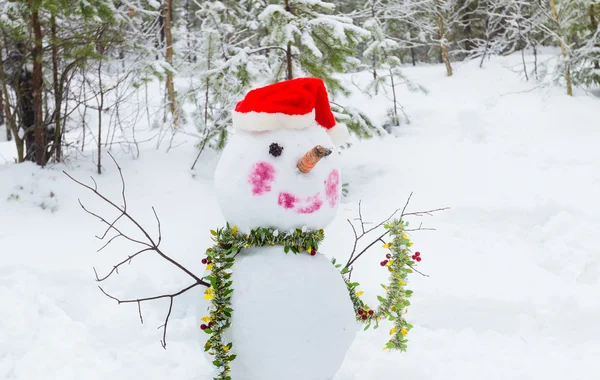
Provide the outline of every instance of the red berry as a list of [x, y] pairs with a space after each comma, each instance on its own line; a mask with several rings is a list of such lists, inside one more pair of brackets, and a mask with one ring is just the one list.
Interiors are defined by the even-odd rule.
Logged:
[[391, 257], [391, 254], [387, 254], [386, 257], [388, 259], [392, 258]]
[[374, 313], [374, 311], [372, 310], [370, 310], [368, 311], [369, 315], [373, 315]]
[[203, 324], [200, 326], [201, 330], [204, 330], [208, 328], [209, 327], [205, 324]]
[[421, 257], [416, 257], [416, 261], [419, 262], [421, 261]]
[[205, 258], [203, 259], [202, 260], [202, 264], [207, 264], [208, 262], [209, 261]]
[[313, 248], [312, 250], [311, 248], [310, 254], [311, 256], [315, 256], [317, 252], [317, 250]]
[[208, 327], [211, 328], [213, 326], [214, 322], [212, 321], [208, 323]]
[[385, 260], [380, 263], [381, 266], [385, 266], [388, 262], [388, 260]]
[[362, 317], [363, 320], [366, 320], [367, 318], [366, 314], [365, 316], [364, 314]]
[[365, 314], [364, 313], [364, 311], [362, 310], [358, 310], [358, 314], [361, 315]]
[[418, 257], [420, 256], [420, 252], [418, 250], [417, 253], [416, 251], [414, 255]]

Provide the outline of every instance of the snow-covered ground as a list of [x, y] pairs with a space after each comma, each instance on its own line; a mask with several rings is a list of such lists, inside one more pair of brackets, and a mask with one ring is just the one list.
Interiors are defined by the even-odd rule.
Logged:
[[[400, 91], [400, 99], [413, 121], [392, 137], [361, 142], [342, 152], [344, 163], [343, 182], [350, 182], [349, 192], [335, 221], [328, 227], [322, 251], [338, 258], [348, 257], [353, 234], [345, 218], [356, 218], [359, 199], [366, 220], [378, 221], [403, 204], [413, 191], [410, 212], [448, 206], [451, 210], [413, 221], [438, 230], [413, 233], [414, 247], [424, 257], [418, 268], [430, 277], [412, 276], [409, 286], [415, 292], [407, 318], [414, 324], [407, 353], [383, 352], [389, 328], [360, 332], [335, 380], [375, 379], [480, 380], [595, 379], [600, 371], [600, 250], [596, 241], [600, 226], [600, 133], [598, 111], [600, 99], [580, 92], [570, 99], [562, 88], [536, 88], [510, 70], [519, 66], [519, 56], [495, 59], [479, 70], [477, 62], [457, 64], [454, 77], [446, 78], [442, 66], [406, 67], [405, 74], [430, 90], [429, 95]], [[96, 176], [91, 154], [41, 171], [32, 164], [13, 165], [13, 143], [0, 143], [0, 380], [56, 379], [211, 379], [212, 369], [197, 342], [198, 328], [194, 300], [203, 295], [198, 288], [177, 299], [169, 324], [166, 351], [159, 344], [168, 299], [141, 306], [145, 322], [141, 325], [136, 305], [117, 305], [98, 290], [92, 267], [104, 273], [133, 250], [124, 242], [97, 253], [102, 244], [93, 237], [103, 233], [103, 226], [79, 208], [78, 198], [93, 211], [107, 214], [110, 210], [90, 193], [67, 179], [62, 170], [86, 182], [94, 175], [100, 190], [119, 201], [120, 187], [118, 172], [106, 156], [104, 175]], [[225, 223], [216, 204], [211, 178], [219, 156], [211, 151], [203, 155], [193, 174], [188, 170], [197, 152], [190, 137], [167, 153], [144, 144], [139, 159], [114, 151], [127, 180], [128, 207], [151, 232], [157, 233], [151, 206], [155, 207], [162, 221], [163, 249], [183, 264], [202, 274], [202, 253], [211, 244], [209, 230]], [[123, 297], [142, 297], [178, 290], [190, 282], [183, 274], [151, 255], [136, 259], [105, 285], [106, 290]], [[374, 301], [387, 277], [379, 265], [384, 248], [376, 248], [360, 260], [352, 278], [360, 282], [366, 300]], [[355, 94], [351, 102], [378, 120], [385, 115], [386, 100]]]

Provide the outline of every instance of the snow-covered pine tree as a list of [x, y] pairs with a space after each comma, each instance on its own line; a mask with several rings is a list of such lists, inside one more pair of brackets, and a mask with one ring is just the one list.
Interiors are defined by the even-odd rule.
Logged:
[[470, 17], [475, 13], [472, 6], [474, 0], [395, 0], [390, 2], [387, 12], [389, 18], [400, 20], [405, 23], [408, 34], [404, 39], [410, 41], [410, 45], [418, 46], [420, 44], [426, 45], [430, 48], [428, 52], [435, 53], [440, 63], [444, 63], [447, 75], [451, 76], [453, 72], [451, 63], [452, 53], [452, 44], [457, 42], [455, 40], [457, 32], [464, 29], [470, 21]]
[[348, 72], [357, 68], [360, 63], [356, 53], [360, 43], [366, 41], [370, 34], [364, 29], [354, 24], [352, 19], [337, 12], [335, 4], [319, 0], [269, 0], [266, 6], [257, 17], [262, 35], [259, 47], [252, 52], [259, 51], [268, 58], [270, 73], [268, 83], [304, 76], [318, 77], [324, 80], [332, 100], [332, 108], [338, 122], [344, 122], [352, 132], [359, 137], [370, 137], [379, 133], [379, 129], [364, 113], [346, 105], [341, 105], [335, 102], [336, 96], [349, 94], [348, 90], [335, 74]]
[[273, 69], [272, 82], [308, 75], [323, 79], [327, 85], [328, 89], [333, 96], [339, 93], [348, 93], [340, 81], [334, 74], [352, 70], [359, 62], [355, 56], [356, 46], [370, 35], [367, 31], [353, 24], [352, 19], [334, 14], [335, 4], [318, 0], [271, 0], [258, 19], [261, 25], [268, 30], [261, 42], [261, 47], [278, 47], [270, 52], [269, 58]]
[[572, 10], [581, 16], [571, 27], [567, 29], [568, 38], [572, 51], [571, 55], [572, 63], [572, 80], [574, 85], [579, 86], [594, 86], [600, 84], [600, 31], [597, 18], [600, 13], [600, 0], [589, 0], [585, 1], [575, 1], [570, 5], [576, 9]]
[[416, 4], [416, 0], [408, 0], [404, 1], [394, 0], [388, 0], [382, 4], [383, 6], [379, 18], [384, 26], [387, 36], [399, 44], [398, 57], [405, 62], [410, 61], [414, 67], [417, 62], [429, 62], [428, 56], [430, 47], [425, 35], [417, 26], [419, 21], [428, 17]]
[[[527, 2], [519, 0], [509, 0], [505, 15], [504, 30], [498, 37], [506, 46], [505, 51], [501, 54], [510, 54], [520, 49], [524, 75], [527, 80], [531, 77], [539, 80], [538, 69], [538, 50], [549, 38], [547, 34], [540, 31], [537, 25], [543, 22], [544, 17], [543, 12], [544, 5], [539, 2]], [[525, 58], [525, 51], [530, 49], [533, 53], [534, 59], [533, 68], [528, 68]]]
[[[66, 103], [65, 96], [70, 79], [76, 69], [102, 57], [100, 50], [104, 37], [117, 41], [118, 29], [116, 15], [117, 9], [110, 3], [100, 0], [91, 0], [84, 3], [72, 0], [48, 0], [37, 2], [26, 0], [17, 0], [12, 2], [0, 2], [3, 16], [0, 20], [0, 26], [2, 30], [3, 44], [9, 53], [3, 62], [4, 76], [10, 85], [4, 90], [8, 93], [9, 87], [14, 96], [5, 94], [7, 106], [11, 109], [13, 133], [17, 147], [19, 161], [30, 160], [44, 166], [53, 156], [57, 161], [61, 159], [61, 146], [62, 132], [67, 113], [63, 107]], [[23, 139], [27, 146], [22, 147]]]
[[194, 119], [202, 136], [200, 147], [201, 151], [206, 146], [219, 150], [223, 148], [227, 140], [228, 127], [231, 123], [231, 112], [239, 99], [263, 77], [269, 77], [270, 71], [264, 54], [268, 49], [257, 48], [260, 30], [256, 18], [257, 12], [265, 6], [262, 0], [222, 0], [220, 1], [206, 1], [201, 4], [197, 16], [201, 21], [199, 36], [200, 45], [197, 53], [198, 59], [191, 69], [195, 78], [194, 89], [191, 93], [197, 110]]
[[542, 22], [536, 24], [536, 28], [550, 38], [553, 43], [560, 48], [561, 53], [554, 68], [550, 68], [545, 64], [548, 74], [545, 79], [555, 83], [564, 82], [568, 96], [573, 94], [573, 86], [587, 86], [599, 83], [598, 71], [595, 67], [600, 54], [600, 32], [597, 25], [593, 26], [594, 21], [590, 10], [594, 11], [598, 1], [580, 0], [548, 0], [547, 4], [541, 2], [540, 7], [543, 17]]
[[472, 59], [480, 59], [480, 67], [482, 67], [486, 57], [500, 54], [507, 50], [507, 46], [513, 41], [504, 38], [504, 32], [508, 23], [508, 14], [511, 10], [511, 6], [516, 2], [512, 0], [481, 0], [478, 5], [478, 11], [476, 17], [481, 19], [483, 24], [480, 36], [470, 39], [470, 43], [472, 47], [468, 52], [468, 57]]
[[401, 70], [400, 43], [388, 37], [385, 19], [388, 2], [380, 0], [368, 0], [365, 5], [370, 15], [362, 26], [372, 34], [363, 55], [367, 60], [372, 79], [364, 90], [370, 94], [376, 95], [381, 92], [392, 102], [392, 106], [388, 109], [388, 118], [384, 124], [384, 128], [389, 130], [400, 125], [402, 116], [406, 124], [410, 122], [408, 116], [404, 111], [399, 99], [398, 90], [402, 85], [406, 85], [409, 90], [426, 92], [425, 88], [409, 80]]

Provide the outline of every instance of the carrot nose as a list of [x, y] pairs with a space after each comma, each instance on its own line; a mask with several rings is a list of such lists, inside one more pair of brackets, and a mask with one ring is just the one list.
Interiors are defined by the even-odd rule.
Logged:
[[304, 154], [304, 155], [298, 162], [297, 167], [301, 172], [306, 174], [311, 171], [322, 158], [327, 156], [331, 154], [333, 150], [322, 147], [323, 146], [317, 145]]

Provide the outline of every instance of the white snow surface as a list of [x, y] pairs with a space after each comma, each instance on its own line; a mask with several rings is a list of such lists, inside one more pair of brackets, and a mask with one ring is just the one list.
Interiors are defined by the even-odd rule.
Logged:
[[[405, 203], [409, 193], [414, 192], [408, 212], [448, 206], [452, 209], [427, 218], [409, 218], [414, 226], [436, 227], [436, 231], [413, 232], [414, 247], [424, 258], [417, 268], [430, 276], [411, 275], [408, 287], [415, 291], [407, 317], [412, 325], [407, 353], [382, 351], [390, 326], [358, 333], [334, 380], [393, 378], [417, 380], [533, 380], [594, 379], [600, 371], [600, 254], [596, 238], [600, 227], [600, 160], [597, 98], [577, 90], [575, 97], [567, 97], [563, 88], [541, 88], [517, 76], [519, 55], [486, 61], [482, 70], [476, 62], [455, 64], [455, 76], [445, 77], [443, 65], [406, 67], [406, 76], [430, 89], [429, 95], [399, 91], [399, 98], [413, 122], [398, 129], [395, 135], [354, 144], [341, 153], [342, 181], [350, 184], [348, 197], [343, 198], [337, 216], [326, 229], [326, 240], [319, 251], [344, 261], [352, 248], [353, 234], [346, 218], [356, 218], [360, 199], [364, 220], [377, 222]], [[134, 245], [116, 241], [114, 247], [96, 252], [102, 245], [93, 235], [102, 235], [105, 227], [79, 207], [78, 198], [91, 210], [109, 216], [117, 215], [89, 192], [70, 181], [61, 170], [89, 183], [92, 174], [103, 192], [120, 203], [119, 173], [105, 156], [105, 174], [96, 176], [92, 160], [96, 151], [42, 170], [29, 163], [13, 165], [14, 143], [0, 141], [0, 369], [0, 380], [56, 379], [212, 379], [213, 367], [205, 359], [198, 335], [197, 310], [203, 291], [198, 287], [176, 299], [169, 322], [166, 351], [159, 345], [168, 299], [142, 304], [143, 325], [136, 304], [120, 305], [100, 293], [91, 268], [95, 266], [101, 276], [134, 251]], [[203, 273], [202, 254], [211, 244], [209, 231], [226, 223], [217, 205], [213, 180], [218, 154], [206, 152], [192, 175], [188, 169], [196, 154], [194, 139], [186, 138], [167, 154], [152, 143], [142, 146], [139, 160], [114, 150], [127, 182], [128, 208], [155, 237], [157, 230], [151, 206], [155, 207], [162, 223], [163, 250], [196, 273]], [[194, 281], [162, 259], [150, 254], [139, 256], [103, 285], [106, 291], [120, 297], [143, 297], [178, 291]], [[374, 303], [387, 277], [379, 264], [386, 250], [377, 245], [359, 260], [352, 279], [361, 283], [365, 301]], [[372, 99], [356, 93], [349, 102], [381, 122], [390, 103], [383, 95]], [[293, 342], [271, 349], [284, 355]], [[353, 79], [361, 84], [368, 80], [367, 72]]]

